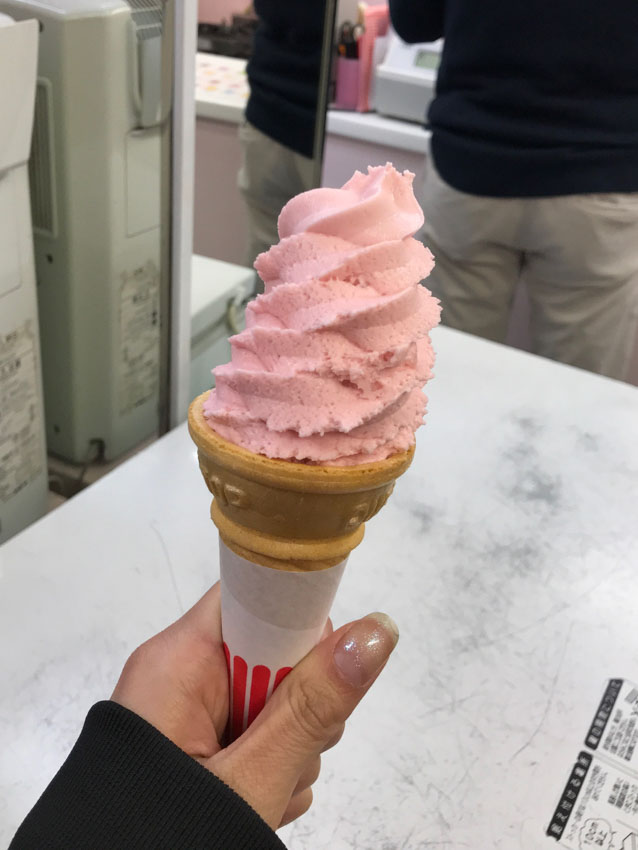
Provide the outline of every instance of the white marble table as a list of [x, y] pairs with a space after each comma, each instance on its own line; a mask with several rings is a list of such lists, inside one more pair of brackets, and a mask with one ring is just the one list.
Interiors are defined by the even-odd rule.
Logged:
[[[353, 717], [343, 742], [326, 756], [312, 812], [281, 832], [291, 850], [419, 850], [423, 847], [538, 850], [558, 846], [544, 834], [610, 676], [638, 680], [638, 391], [634, 388], [440, 328], [434, 335], [438, 360], [427, 425], [419, 432], [417, 458], [351, 560], [332, 615], [336, 624], [378, 608], [392, 613], [403, 631], [400, 643], [384, 674]], [[181, 613], [217, 578], [217, 535], [208, 517], [208, 499], [186, 431], [182, 426], [0, 549], [0, 847], [4, 845], [70, 749], [90, 704], [107, 696], [130, 650]]]

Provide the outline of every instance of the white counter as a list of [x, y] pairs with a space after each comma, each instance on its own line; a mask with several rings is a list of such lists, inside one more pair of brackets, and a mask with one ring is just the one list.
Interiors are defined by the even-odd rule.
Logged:
[[332, 135], [336, 135], [365, 142], [413, 152], [424, 155], [427, 148], [428, 141], [431, 134], [422, 125], [383, 116], [374, 112], [366, 113], [330, 109], [327, 114], [326, 133]]
[[[246, 60], [227, 57], [206, 53], [196, 53], [196, 114], [198, 118], [210, 119], [233, 124], [241, 124], [249, 94], [248, 80], [246, 74]], [[423, 154], [425, 152], [429, 133], [420, 125], [385, 117], [377, 114], [330, 109], [327, 115], [326, 133]]]
[[[419, 431], [416, 460], [352, 557], [332, 614], [336, 625], [372, 610], [388, 610], [400, 624], [402, 638], [384, 673], [352, 718], [342, 743], [326, 755], [311, 812], [281, 832], [290, 850], [372, 850], [431, 847], [480, 850], [550, 850], [558, 845], [544, 834], [610, 676], [638, 680], [637, 616], [638, 391], [632, 387], [440, 328], [432, 335], [438, 355], [427, 425]], [[129, 651], [190, 606], [218, 576], [217, 535], [208, 517], [209, 497], [196, 464], [195, 450], [182, 426], [0, 549], [0, 753], [0, 847], [4, 845], [70, 749], [90, 704], [109, 695]]]
[[248, 80], [246, 74], [247, 60], [206, 53], [196, 53], [196, 114], [198, 118], [206, 118], [233, 124], [241, 123], [249, 94]]

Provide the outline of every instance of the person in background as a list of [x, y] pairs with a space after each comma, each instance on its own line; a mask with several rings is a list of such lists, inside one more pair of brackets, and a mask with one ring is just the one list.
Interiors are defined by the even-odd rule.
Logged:
[[312, 801], [311, 787], [320, 772], [320, 753], [338, 743], [348, 718], [382, 670], [399, 637], [396, 626], [387, 615], [376, 613], [332, 631], [328, 623], [321, 643], [304, 658], [284, 680], [250, 728], [228, 747], [223, 740], [229, 712], [228, 675], [221, 634], [220, 588], [218, 583], [181, 619], [139, 647], [128, 660], [110, 701], [99, 702], [90, 710], [80, 736], [68, 758], [19, 829], [8, 850], [286, 850], [273, 830], [305, 813]]
[[505, 340], [509, 313], [518, 279], [526, 284], [530, 303], [533, 350], [538, 354], [615, 378], [625, 379], [636, 334], [638, 313], [638, 4], [633, 0], [566, 0], [548, 5], [544, 0], [492, 0], [488, 4], [463, 0], [390, 0], [392, 23], [400, 37], [411, 44], [445, 38], [435, 95], [427, 114], [432, 133], [425, 197], [425, 241], [435, 255], [436, 265], [428, 283], [443, 303], [443, 321], [450, 326], [501, 342]]
[[238, 185], [244, 200], [248, 216], [249, 241], [246, 257], [247, 264], [252, 266], [256, 256], [278, 241], [277, 220], [282, 207], [294, 196], [315, 187], [314, 139], [323, 36], [325, 0], [308, 0], [282, 3], [275, 0], [255, 0], [254, 5], [259, 22], [255, 37], [252, 55], [247, 67], [250, 90], [245, 119], [239, 133], [242, 150], [242, 163], [238, 177]]

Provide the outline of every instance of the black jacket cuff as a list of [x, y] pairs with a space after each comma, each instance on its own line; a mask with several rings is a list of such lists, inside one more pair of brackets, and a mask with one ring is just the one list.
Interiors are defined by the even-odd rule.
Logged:
[[230, 788], [139, 716], [110, 700], [95, 704], [88, 714], [82, 732], [66, 761], [18, 830], [8, 850], [174, 850], [285, 850], [283, 843], [251, 807]]

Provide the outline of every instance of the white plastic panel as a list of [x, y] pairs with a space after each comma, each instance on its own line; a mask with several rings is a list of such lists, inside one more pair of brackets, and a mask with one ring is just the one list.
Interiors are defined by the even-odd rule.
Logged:
[[3, 296], [14, 290], [19, 288], [22, 284], [18, 246], [18, 224], [15, 213], [16, 201], [14, 186], [9, 172], [0, 177], [0, 312], [8, 308], [3, 302]]
[[161, 138], [159, 128], [151, 128], [146, 130], [137, 130], [129, 133], [126, 139], [127, 235], [132, 236], [160, 226], [161, 152]]
[[36, 70], [37, 32], [38, 26], [36, 20], [24, 21], [13, 24], [6, 22], [6, 15], [4, 24], [0, 29], [0, 116], [2, 116], [2, 132], [0, 132], [0, 174], [28, 160], [33, 118]]

